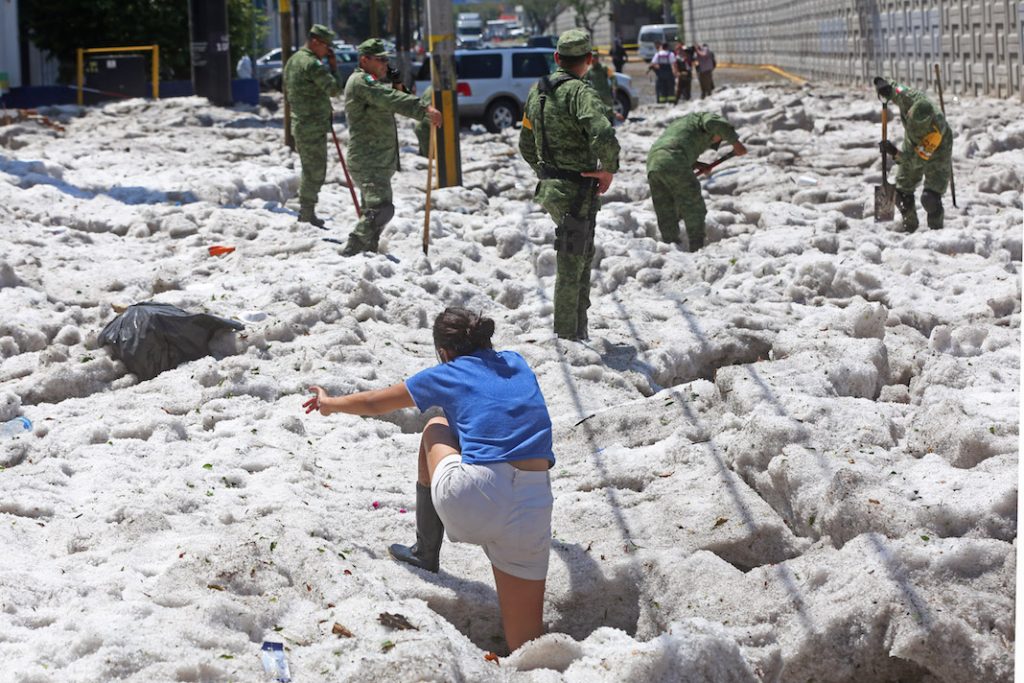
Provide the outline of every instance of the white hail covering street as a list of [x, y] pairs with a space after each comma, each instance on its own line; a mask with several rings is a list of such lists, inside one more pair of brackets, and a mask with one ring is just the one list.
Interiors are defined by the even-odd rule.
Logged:
[[[345, 258], [339, 252], [356, 218], [338, 162], [332, 159], [318, 209], [330, 231], [295, 222], [298, 157], [282, 146], [281, 110], [213, 107], [198, 97], [44, 109], [65, 133], [30, 120], [0, 128], [0, 422], [24, 414], [34, 429], [0, 444], [0, 680], [18, 682], [266, 681], [259, 652], [263, 641], [282, 642], [294, 681], [882, 681], [1003, 682], [1013, 679], [1018, 463], [1024, 105], [1014, 99], [946, 101], [955, 137], [956, 210], [945, 195], [946, 229], [908, 234], [872, 220], [873, 187], [880, 183], [880, 106], [869, 88], [765, 86], [724, 88], [709, 100], [673, 108], [644, 105], [618, 130], [623, 162], [598, 216], [589, 342], [562, 342], [552, 335], [553, 222], [531, 201], [536, 178], [517, 152], [518, 133], [462, 132], [464, 186], [434, 190], [429, 258], [421, 253], [426, 159], [414, 155], [412, 121], [399, 119], [403, 169], [394, 178], [396, 213], [376, 254]], [[384, 387], [435, 363], [429, 325], [448, 304], [479, 310], [497, 320], [496, 347], [519, 351], [536, 371], [555, 426], [554, 537], [545, 608], [547, 635], [506, 658], [490, 566], [479, 547], [445, 542], [437, 576], [390, 560], [387, 545], [414, 541], [416, 452], [424, 416], [411, 409], [379, 418], [307, 415], [300, 408], [312, 383], [338, 393]], [[693, 255], [659, 241], [646, 180], [645, 153], [670, 120], [697, 108], [722, 112], [736, 125], [751, 154], [725, 163], [706, 182], [709, 246]], [[151, 300], [240, 320], [246, 330], [214, 339], [213, 354], [140, 383], [96, 338], [119, 306]], [[378, 620], [383, 612], [403, 615], [416, 629], [396, 630]], [[209, 256], [211, 245], [235, 246], [233, 254]]]

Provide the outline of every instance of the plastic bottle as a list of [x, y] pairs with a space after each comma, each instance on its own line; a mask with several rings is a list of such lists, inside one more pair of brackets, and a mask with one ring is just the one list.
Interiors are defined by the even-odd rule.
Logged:
[[282, 643], [277, 642], [265, 641], [262, 645], [262, 662], [265, 672], [275, 681], [281, 683], [290, 683], [291, 679], [289, 667], [285, 655]]
[[0, 440], [15, 437], [31, 430], [33, 425], [30, 420], [24, 417], [16, 417], [0, 425]]

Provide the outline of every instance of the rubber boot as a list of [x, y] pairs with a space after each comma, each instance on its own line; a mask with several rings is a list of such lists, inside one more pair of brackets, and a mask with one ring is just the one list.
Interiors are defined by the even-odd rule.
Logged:
[[411, 547], [393, 543], [388, 549], [394, 559], [434, 573], [439, 570], [439, 555], [444, 533], [444, 528], [432, 502], [430, 487], [417, 483], [416, 488], [416, 497], [417, 507], [416, 512], [417, 536], [416, 543]]
[[895, 201], [897, 207], [901, 213], [904, 232], [909, 233], [915, 232], [919, 226], [919, 222], [916, 209], [916, 202], [914, 194], [897, 191]]
[[300, 206], [299, 221], [309, 223], [318, 228], [324, 228], [326, 223], [315, 215], [315, 206], [306, 204], [304, 204]]

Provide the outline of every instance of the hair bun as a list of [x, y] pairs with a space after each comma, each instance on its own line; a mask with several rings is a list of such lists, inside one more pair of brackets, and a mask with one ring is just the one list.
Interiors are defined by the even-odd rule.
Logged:
[[477, 314], [472, 321], [470, 325], [470, 338], [479, 346], [489, 344], [495, 330], [495, 324], [493, 320], [482, 316], [482, 314]]

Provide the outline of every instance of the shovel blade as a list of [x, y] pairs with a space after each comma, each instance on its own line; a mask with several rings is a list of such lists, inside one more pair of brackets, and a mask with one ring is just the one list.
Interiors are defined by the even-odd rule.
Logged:
[[895, 190], [894, 186], [887, 184], [874, 187], [874, 218], [875, 222], [891, 221], [894, 217], [895, 201]]

